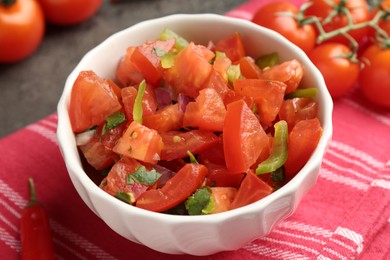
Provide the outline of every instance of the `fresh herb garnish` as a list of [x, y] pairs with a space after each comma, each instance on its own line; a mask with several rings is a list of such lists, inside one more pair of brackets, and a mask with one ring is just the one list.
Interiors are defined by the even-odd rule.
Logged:
[[144, 184], [149, 186], [155, 184], [157, 180], [163, 175], [159, 173], [154, 169], [147, 171], [146, 167], [142, 165], [138, 167], [134, 173], [126, 175], [126, 183], [129, 184], [134, 184], [134, 182], [136, 182], [140, 184]]
[[106, 121], [102, 130], [102, 135], [104, 135], [110, 130], [118, 126], [124, 122], [125, 122], [126, 119], [125, 114], [120, 111], [117, 111], [106, 118]]
[[212, 191], [211, 191], [210, 187], [206, 186], [203, 186], [205, 187], [196, 190], [195, 193], [188, 198], [185, 203], [185, 206], [187, 210], [189, 215], [198, 215], [207, 214], [211, 213], [214, 209], [214, 201], [211, 196]]

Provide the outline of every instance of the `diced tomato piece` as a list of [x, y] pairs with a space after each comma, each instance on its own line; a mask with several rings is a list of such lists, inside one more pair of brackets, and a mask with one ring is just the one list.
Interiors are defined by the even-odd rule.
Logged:
[[228, 58], [233, 62], [237, 61], [241, 58], [247, 55], [246, 54], [246, 53], [244, 45], [242, 40], [240, 34], [236, 32], [231, 36], [230, 37], [219, 40], [215, 45], [214, 50], [217, 51], [225, 53]]
[[[127, 119], [131, 121], [133, 120], [133, 109], [135, 100], [137, 93], [138, 92], [136, 88], [131, 86], [132, 87], [126, 87], [121, 89], [122, 100], [126, 116]], [[155, 98], [153, 87], [147, 83], [145, 91], [143, 95], [142, 102], [143, 116], [146, 116], [154, 114], [156, 110], [158, 105], [157, 103], [156, 96]]]
[[160, 133], [164, 144], [163, 148], [161, 152], [161, 160], [166, 160], [170, 161], [179, 158], [183, 158], [188, 157], [187, 151], [189, 151], [193, 154], [199, 154], [213, 145], [217, 142], [219, 138], [212, 132], [207, 130], [193, 130], [186, 132], [172, 131]]
[[272, 135], [267, 135], [268, 141], [262, 150], [254, 165], [257, 169], [257, 165], [261, 162], [265, 160], [270, 156], [273, 145], [273, 141], [274, 139]]
[[298, 121], [309, 119], [313, 119], [313, 118], [317, 117], [318, 111], [318, 104], [310, 98], [294, 98], [292, 99], [288, 99], [283, 101], [283, 103], [279, 112], [279, 119], [284, 120], [287, 122], [290, 131]]
[[254, 79], [259, 78], [261, 74], [261, 69], [256, 65], [255, 61], [252, 57], [248, 56], [246, 56], [239, 59], [238, 63], [240, 66], [240, 70], [242, 74], [245, 78], [249, 78]]
[[166, 53], [170, 51], [175, 44], [175, 40], [173, 39], [164, 41], [158, 40], [152, 42], [148, 42], [136, 47], [130, 59], [144, 76], [146, 80], [146, 82], [151, 84], [154, 86], [158, 86], [162, 77], [163, 73], [163, 69], [161, 65], [161, 57]]
[[194, 98], [198, 96], [199, 91], [203, 88], [213, 69], [211, 64], [209, 62], [205, 57], [202, 49], [193, 43], [191, 43], [179, 53], [175, 57], [174, 65], [170, 68], [166, 70], [165, 77], [166, 81], [171, 84], [177, 93], [183, 93]]
[[225, 160], [223, 147], [222, 138], [220, 135], [219, 138], [220, 139], [207, 149], [203, 151], [199, 154], [198, 159], [199, 162], [206, 165], [208, 163], [213, 163], [221, 165], [225, 165]]
[[263, 181], [251, 170], [246, 174], [239, 188], [235, 197], [231, 204], [231, 209], [233, 209], [245, 206], [255, 202], [267, 196], [273, 192], [273, 188]]
[[118, 82], [123, 86], [121, 87], [125, 87], [133, 85], [138, 85], [144, 78], [143, 74], [140, 71], [134, 64], [131, 58], [134, 52], [136, 47], [131, 46], [127, 48], [126, 53], [122, 58], [118, 64], [116, 71], [116, 78]]
[[142, 125], [135, 121], [133, 121], [129, 126], [116, 145], [114, 146], [113, 151], [119, 154], [143, 161], [144, 162], [155, 164], [160, 159], [160, 155], [163, 145], [162, 139], [158, 132], [155, 130]]
[[100, 141], [103, 145], [109, 149], [112, 149], [116, 144], [121, 137], [123, 133], [127, 128], [128, 127], [128, 123], [126, 121], [124, 122], [118, 126], [108, 130], [103, 135], [103, 129], [105, 124], [100, 125], [98, 129], [96, 131], [97, 136], [99, 136], [100, 140]]
[[301, 63], [294, 59], [271, 67], [263, 71], [261, 78], [271, 80], [275, 80], [280, 81], [286, 84], [287, 88], [286, 89], [286, 94], [290, 93], [296, 90], [300, 83], [303, 76], [303, 67]]
[[209, 88], [205, 88], [200, 91], [198, 96], [195, 102], [189, 102], [186, 107], [183, 120], [183, 127], [196, 127], [202, 129], [213, 131], [222, 131], [225, 118], [226, 114], [226, 109], [222, 99], [215, 89]]
[[197, 48], [206, 60], [209, 62], [213, 59], [214, 59], [215, 55], [215, 53], [205, 46], [201, 45], [196, 45]]
[[244, 96], [248, 96], [253, 98], [258, 107], [258, 113], [260, 117], [260, 122], [270, 125], [274, 121], [280, 109], [283, 102], [286, 86], [284, 83], [278, 81], [258, 79], [236, 79], [233, 84], [236, 91]]
[[121, 105], [114, 90], [108, 82], [98, 76], [92, 71], [81, 71], [74, 84], [71, 92], [71, 96], [69, 108], [69, 116], [73, 132], [80, 132], [92, 127], [99, 125], [105, 121], [108, 116], [121, 109]]
[[322, 134], [322, 128], [320, 122], [318, 118], [313, 118], [315, 119], [304, 120], [297, 122], [289, 134], [288, 141], [288, 155], [287, 160], [284, 165], [285, 173], [287, 180], [291, 180], [297, 173], [306, 163], [317, 146]]
[[229, 104], [227, 107], [227, 112], [223, 132], [223, 142], [226, 165], [228, 170], [234, 173], [244, 173], [253, 165], [268, 142], [267, 136], [254, 113], [249, 108], [243, 100], [239, 100]]
[[108, 148], [101, 143], [98, 138], [94, 137], [87, 143], [83, 145], [80, 145], [79, 148], [82, 153], [87, 161], [91, 166], [97, 170], [101, 170], [106, 168], [114, 164], [114, 162], [118, 156], [118, 155]]
[[214, 208], [211, 214], [219, 213], [222, 212], [227, 211], [231, 208], [231, 204], [235, 197], [237, 192], [237, 189], [232, 187], [211, 187], [211, 195], [214, 200]]
[[245, 96], [231, 89], [228, 89], [228, 91], [224, 98], [224, 103], [226, 107], [228, 104], [238, 100], [242, 99], [245, 101], [249, 108], [253, 109], [253, 108], [255, 105], [255, 103], [252, 97], [248, 96]]
[[121, 101], [121, 88], [113, 81], [109, 79], [106, 79], [107, 82], [111, 87], [113, 91], [116, 95], [119, 101]]
[[152, 211], [158, 212], [162, 212], [174, 207], [186, 200], [189, 196], [195, 192], [195, 190], [201, 186], [208, 171], [204, 165], [198, 164], [186, 164], [183, 168], [176, 173], [162, 188], [158, 189], [152, 189], [145, 192], [141, 194], [136, 203], [137, 207]]
[[216, 90], [219, 95], [223, 98], [225, 96], [229, 89], [227, 85], [227, 83], [225, 83], [223, 77], [217, 72], [213, 70], [212, 70], [209, 77], [206, 81], [203, 87], [204, 88], [211, 88]]
[[231, 65], [231, 60], [225, 55], [220, 55], [216, 57], [214, 61], [213, 66], [214, 71], [218, 73], [222, 78], [224, 83], [227, 84], [228, 80], [227, 72]]
[[159, 132], [165, 132], [175, 130], [179, 130], [182, 126], [184, 113], [179, 107], [179, 103], [175, 103], [177, 104], [168, 105], [156, 111], [154, 114], [143, 117], [143, 124], [148, 127], [156, 130]]
[[239, 187], [240, 184], [244, 176], [244, 173], [238, 174], [233, 173], [227, 170], [226, 166], [208, 162], [205, 165], [208, 169], [209, 172], [207, 176], [207, 182], [206, 184], [210, 186], [225, 187]]
[[126, 184], [126, 176], [135, 172], [141, 165], [137, 160], [127, 157], [122, 157], [119, 161], [114, 164], [104, 181], [106, 182], [102, 188], [108, 193], [114, 196], [118, 192], [122, 192], [134, 194], [133, 195], [136, 200], [142, 193], [146, 191], [149, 187], [148, 185], [137, 183], [139, 182], [134, 182], [131, 184]]

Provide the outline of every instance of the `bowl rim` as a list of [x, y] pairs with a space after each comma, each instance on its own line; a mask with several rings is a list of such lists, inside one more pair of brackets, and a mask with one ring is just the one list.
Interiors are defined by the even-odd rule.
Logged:
[[[101, 48], [122, 35], [128, 33], [135, 28], [141, 27], [151, 22], [157, 23], [164, 22], [170, 19], [209, 19], [229, 23], [234, 23], [240, 26], [249, 27], [273, 36], [281, 41], [287, 40], [284, 37], [274, 31], [268, 29], [254, 24], [250, 21], [239, 18], [225, 16], [217, 14], [205, 13], [201, 14], [175, 14], [162, 17], [145, 20], [128, 27], [113, 34], [86, 53], [69, 75], [66, 80], [64, 89], [57, 106], [58, 121], [57, 134], [57, 138], [62, 155], [68, 169], [68, 174], [75, 173], [72, 177], [77, 177], [78, 181], [82, 183], [83, 187], [88, 189], [87, 196], [93, 195], [116, 205], [127, 214], [137, 214], [144, 217], [151, 218], [167, 223], [180, 221], [180, 223], [209, 222], [215, 223], [247, 215], [251, 215], [263, 210], [275, 201], [281, 198], [294, 194], [299, 184], [303, 182], [305, 175], [315, 167], [319, 167], [333, 132], [332, 125], [332, 120], [333, 102], [327, 89], [323, 78], [320, 72], [310, 61], [306, 54], [296, 46], [292, 45], [291, 47], [297, 55], [309, 62], [310, 69], [319, 83], [318, 88], [320, 88], [319, 102], [326, 105], [322, 106], [323, 110], [323, 119], [322, 126], [323, 130], [321, 138], [315, 150], [309, 160], [293, 179], [288, 182], [280, 189], [260, 200], [251, 204], [235, 209], [220, 213], [207, 215], [190, 216], [186, 215], [175, 215], [153, 212], [132, 206], [121, 201], [105, 192], [96, 185], [88, 176], [83, 169], [81, 163], [79, 155], [75, 146], [74, 136], [68, 132], [71, 131], [69, 118], [67, 111], [68, 106], [67, 101], [72, 86], [75, 78], [81, 69]], [[291, 212], [284, 217], [287, 217], [294, 212]], [[97, 214], [96, 210], [92, 210]]]

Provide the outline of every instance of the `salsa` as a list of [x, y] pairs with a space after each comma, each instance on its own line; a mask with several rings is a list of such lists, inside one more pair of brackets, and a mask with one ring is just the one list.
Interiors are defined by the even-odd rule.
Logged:
[[236, 33], [205, 46], [188, 41], [169, 29], [165, 29], [158, 38], [137, 46], [129, 46], [118, 64], [114, 79], [104, 79], [91, 70], [81, 71], [73, 85], [69, 108], [69, 117], [80, 153], [97, 175], [103, 174], [98, 186], [109, 194], [133, 206], [152, 211], [173, 214], [193, 215], [212, 214], [231, 210], [258, 201], [281, 187], [294, 177], [305, 164], [316, 147], [322, 134], [322, 129], [318, 116], [318, 104], [315, 98], [317, 89], [300, 86], [305, 69], [298, 60], [279, 61], [278, 53], [268, 53], [260, 57], [248, 57], [240, 34]]

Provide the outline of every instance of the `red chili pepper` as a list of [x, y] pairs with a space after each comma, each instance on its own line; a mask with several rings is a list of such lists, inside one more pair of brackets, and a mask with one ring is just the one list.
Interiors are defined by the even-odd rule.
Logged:
[[22, 259], [32, 259], [37, 260], [42, 259], [55, 259], [54, 255], [52, 239], [51, 232], [48, 219], [48, 216], [42, 204], [36, 199], [36, 195], [35, 186], [32, 178], [29, 178], [29, 185], [30, 199], [27, 205], [23, 210], [21, 218], [21, 231], [22, 253]]

